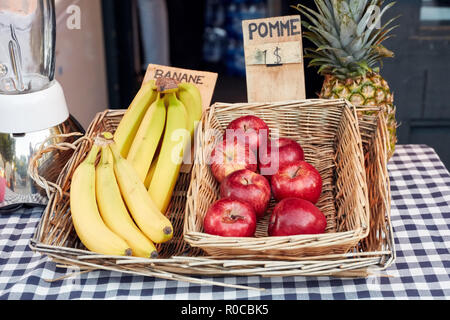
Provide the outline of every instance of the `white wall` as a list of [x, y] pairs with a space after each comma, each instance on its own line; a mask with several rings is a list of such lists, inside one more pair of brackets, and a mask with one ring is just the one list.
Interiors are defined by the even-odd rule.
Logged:
[[[87, 129], [90, 123], [97, 113], [108, 108], [106, 72], [101, 5], [101, 0], [56, 0], [56, 16], [57, 24], [55, 77], [61, 84], [64, 90], [70, 113]], [[70, 5], [77, 5], [80, 9], [80, 29], [69, 29], [66, 22], [76, 22], [74, 12], [66, 13]]]

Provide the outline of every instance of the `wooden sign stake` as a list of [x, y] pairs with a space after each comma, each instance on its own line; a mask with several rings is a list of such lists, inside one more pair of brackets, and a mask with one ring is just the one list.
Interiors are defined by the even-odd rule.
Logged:
[[300, 15], [288, 16], [249, 20], [242, 21], [244, 40], [248, 102], [275, 102], [280, 101], [306, 99], [305, 86], [301, 24]]

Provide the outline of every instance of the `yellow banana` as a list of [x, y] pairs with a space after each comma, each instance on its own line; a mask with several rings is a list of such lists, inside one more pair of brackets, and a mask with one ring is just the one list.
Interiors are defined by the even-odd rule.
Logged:
[[148, 109], [141, 123], [130, 149], [127, 158], [132, 164], [142, 182], [144, 182], [150, 167], [162, 135], [163, 134], [166, 118], [166, 109], [163, 98], [161, 97], [161, 93], [158, 93], [156, 100]]
[[156, 166], [158, 159], [159, 156], [157, 156], [153, 161], [151, 165], [145, 180], [144, 183], [145, 187], [148, 189], [149, 186], [156, 168]]
[[135, 97], [122, 118], [114, 135], [114, 138], [120, 151], [122, 156], [126, 158], [133, 141], [138, 130], [141, 122], [144, 117], [146, 112], [150, 105], [154, 102], [156, 98], [155, 81], [151, 80], [142, 86]]
[[155, 170], [149, 187], [148, 192], [157, 207], [161, 212], [165, 213], [169, 204], [180, 170], [184, 154], [190, 138], [187, 122], [188, 118], [186, 109], [183, 104], [179, 101], [174, 93], [170, 93], [165, 96], [168, 104], [166, 126], [161, 148]]
[[131, 218], [129, 213], [123, 201], [116, 179], [113, 166], [113, 160], [111, 152], [107, 146], [103, 146], [101, 150], [101, 157], [100, 162], [97, 166], [96, 171], [96, 193], [99, 210], [103, 220], [110, 229], [125, 240], [129, 245], [133, 251], [133, 255], [140, 257], [152, 258], [156, 258], [158, 254], [157, 250], [153, 243], [144, 235]]
[[88, 250], [102, 254], [111, 255], [131, 255], [132, 251], [126, 241], [117, 235], [106, 226], [100, 215], [96, 200], [96, 191], [95, 162], [100, 147], [94, 144], [87, 157], [77, 168], [73, 174], [70, 191], [70, 203], [72, 220], [78, 237]]
[[201, 95], [199, 89], [194, 85], [190, 83], [181, 83], [177, 86], [179, 87], [177, 94], [178, 99], [185, 105], [189, 118], [188, 130], [190, 131], [192, 139], [196, 128], [196, 125], [201, 118], [203, 109]]
[[114, 170], [117, 181], [123, 197], [130, 213], [140, 230], [151, 240], [155, 243], [162, 243], [170, 240], [173, 236], [173, 227], [169, 219], [166, 218], [155, 205], [148, 193], [143, 183], [137, 175], [131, 163], [126, 159], [122, 157], [115, 143], [111, 143], [109, 146], [113, 154], [114, 160]]

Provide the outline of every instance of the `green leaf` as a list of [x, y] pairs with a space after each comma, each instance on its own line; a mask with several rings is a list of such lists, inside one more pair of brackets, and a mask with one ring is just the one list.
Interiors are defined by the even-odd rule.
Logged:
[[313, 30], [320, 34], [332, 47], [338, 48], [342, 48], [339, 40], [331, 34], [328, 32], [315, 27], [311, 27], [311, 30]]
[[351, 52], [354, 56], [354, 53], [360, 51], [362, 48], [364, 44], [362, 39], [361, 37], [357, 37], [345, 48], [347, 52]]
[[325, 64], [321, 66], [320, 67], [317, 72], [320, 74], [324, 74], [326, 71], [331, 69], [332, 67], [331, 65], [327, 65]]
[[365, 43], [366, 43], [368, 47], [370, 46], [377, 41], [381, 37], [385, 34], [389, 33], [397, 27], [398, 27], [398, 25], [387, 29], [388, 26], [398, 18], [398, 16], [391, 19], [386, 23], [378, 30], [377, 31], [372, 33], [368, 31], [364, 34]]
[[309, 63], [309, 65], [313, 65], [318, 66], [325, 64], [331, 64], [334, 62], [329, 59], [325, 58], [313, 58]]
[[360, 20], [362, 17], [364, 12], [364, 8], [365, 8], [367, 4], [367, 0], [350, 0], [349, 3], [350, 10], [352, 14], [354, 22], [355, 21], [360, 21]]
[[361, 69], [366, 71], [370, 71], [370, 68], [365, 61], [361, 61], [363, 62], [358, 62], [356, 63]]
[[365, 49], [367, 50], [372, 47], [373, 47], [374, 44], [379, 44], [383, 41], [381, 39], [387, 35], [393, 30], [399, 26], [394, 26], [386, 30], [382, 30], [382, 29], [373, 36], [370, 40], [366, 41]]
[[303, 34], [304, 37], [309, 40], [317, 47], [321, 46], [323, 43], [327, 43], [327, 41], [319, 34], [314, 32], [308, 31], [304, 31]]
[[332, 5], [329, 0], [316, 0], [314, 1], [315, 3], [317, 8], [326, 19], [334, 22], [334, 20], [332, 12]]
[[351, 42], [355, 39], [356, 35], [355, 31], [357, 26], [354, 22], [349, 16], [345, 16], [340, 20], [342, 21], [340, 27], [340, 41], [343, 47], [347, 48]]
[[376, 0], [372, 0], [367, 6], [364, 15], [358, 24], [358, 25], [356, 30], [357, 36], [361, 36], [365, 30], [366, 30], [369, 23], [372, 20], [373, 10], [367, 10], [372, 6], [376, 6]]
[[335, 28], [333, 28], [332, 24], [323, 16], [309, 8], [303, 5], [299, 4], [298, 4], [296, 8], [299, 11], [308, 18], [311, 22], [318, 27], [322, 26], [325, 29], [330, 32], [334, 35], [337, 36], [337, 34]]
[[331, 0], [331, 2], [333, 10], [332, 10], [335, 23], [339, 28], [341, 24], [341, 18], [339, 4], [343, 1], [341, 0]]

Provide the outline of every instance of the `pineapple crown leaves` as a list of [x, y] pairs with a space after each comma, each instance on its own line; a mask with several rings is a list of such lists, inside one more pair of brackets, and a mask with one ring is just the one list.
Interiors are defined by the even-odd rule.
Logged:
[[398, 26], [390, 26], [398, 17], [392, 18], [381, 26], [381, 20], [387, 10], [396, 4], [393, 1], [384, 6], [385, 0], [315, 0], [317, 11], [300, 4], [292, 7], [298, 10], [307, 20], [302, 19], [302, 24], [305, 28], [304, 36], [313, 43], [316, 48], [305, 48], [305, 57], [311, 59], [309, 65], [319, 67], [318, 71], [321, 75], [332, 74], [339, 78], [343, 78], [364, 76], [368, 72], [379, 72], [377, 64], [382, 65], [382, 59], [395, 55], [380, 43], [393, 36], [389, 34]]

